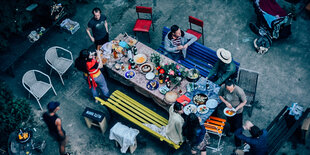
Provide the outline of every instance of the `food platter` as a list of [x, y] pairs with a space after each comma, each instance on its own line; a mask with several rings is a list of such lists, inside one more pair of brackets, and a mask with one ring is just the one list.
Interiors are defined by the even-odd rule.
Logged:
[[196, 113], [197, 111], [197, 106], [193, 104], [189, 104], [185, 106], [183, 110], [186, 115], [189, 115], [191, 113]]
[[156, 90], [159, 86], [159, 85], [158, 81], [154, 80], [152, 80], [148, 82], [146, 86], [148, 88], [146, 89], [152, 90]]
[[140, 67], [140, 69], [141, 73], [146, 74], [153, 71], [153, 65], [149, 63], [144, 63], [146, 64], [142, 64]]
[[193, 98], [193, 102], [197, 105], [201, 105], [206, 103], [208, 99], [208, 96], [204, 94], [196, 94]]
[[206, 102], [206, 106], [211, 109], [213, 109], [217, 107], [218, 103], [215, 99], [210, 99]]
[[231, 117], [235, 115], [236, 113], [235, 109], [233, 107], [232, 109], [227, 107], [226, 107], [223, 112], [224, 112], [225, 115], [229, 117]]
[[206, 114], [209, 110], [209, 108], [205, 105], [202, 105], [198, 106], [198, 113], [202, 114]]
[[133, 70], [129, 70], [125, 72], [124, 77], [127, 79], [131, 79], [135, 76], [135, 72]]
[[128, 43], [129, 46], [134, 46], [137, 42], [137, 40], [135, 39], [130, 39]]
[[134, 62], [137, 64], [142, 64], [146, 62], [147, 60], [147, 56], [144, 54], [138, 54], [134, 56]]

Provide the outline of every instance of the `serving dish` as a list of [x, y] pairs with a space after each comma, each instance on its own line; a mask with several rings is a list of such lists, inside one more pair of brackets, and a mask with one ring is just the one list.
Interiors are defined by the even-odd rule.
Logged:
[[134, 62], [137, 64], [142, 64], [146, 62], [147, 60], [147, 56], [144, 54], [140, 54], [142, 53], [135, 55], [134, 58]]
[[206, 114], [209, 110], [209, 108], [205, 105], [199, 105], [198, 108], [198, 113], [202, 114]]
[[204, 94], [196, 94], [193, 98], [193, 102], [197, 105], [201, 105], [206, 103], [208, 99], [208, 96]]
[[124, 77], [127, 79], [133, 79], [131, 78], [135, 77], [135, 72], [133, 70], [129, 70], [125, 72]]
[[148, 82], [146, 86], [148, 88], [146, 89], [152, 90], [156, 90], [159, 86], [159, 85], [158, 81], [154, 80], [152, 80]]
[[197, 106], [193, 104], [189, 104], [185, 106], [183, 110], [186, 115], [189, 115], [191, 113], [196, 113], [197, 111]]

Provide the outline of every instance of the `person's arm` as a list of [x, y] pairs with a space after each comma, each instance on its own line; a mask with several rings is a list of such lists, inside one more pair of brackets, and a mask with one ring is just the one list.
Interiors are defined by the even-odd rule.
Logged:
[[57, 128], [58, 134], [62, 137], [64, 137], [65, 136], [62, 130], [61, 126], [61, 122], [60, 118], [57, 118], [55, 122], [55, 124]]
[[96, 50], [97, 55], [99, 64], [98, 68], [102, 68], [103, 66], [101, 55], [101, 51], [100, 50]]
[[96, 41], [95, 40], [93, 36], [92, 37], [90, 30], [92, 29], [88, 27], [87, 26], [86, 31], [92, 42]]
[[217, 73], [219, 65], [219, 61], [217, 61], [209, 73], [207, 77], [207, 79], [211, 77], [216, 73]]
[[182, 46], [184, 47], [182, 48], [186, 48], [185, 49], [197, 40], [197, 37], [189, 33], [185, 32], [184, 33], [184, 37], [186, 40], [190, 40]]
[[181, 120], [177, 120], [175, 125], [176, 129], [177, 132], [181, 141], [182, 142], [183, 142], [183, 138], [182, 131], [183, 122]]
[[259, 141], [258, 142], [258, 138], [251, 138], [246, 136], [242, 134], [243, 129], [242, 127], [238, 129], [237, 129], [234, 134], [235, 134], [235, 136], [246, 143], [250, 145], [258, 145]]
[[176, 52], [177, 48], [177, 47], [178, 46], [170, 47], [170, 43], [171, 44], [169, 39], [168, 38], [168, 34], [170, 33], [167, 33], [166, 37], [165, 35], [164, 45], [165, 49], [169, 52]]
[[105, 19], [105, 24], [106, 32], [109, 33], [108, 28], [108, 24], [106, 20]]
[[226, 72], [220, 77], [219, 76], [217, 81], [215, 81], [216, 84], [220, 84], [222, 83], [227, 79], [233, 74], [234, 74], [236, 70], [236, 66], [235, 66], [234, 62], [231, 62], [227, 68]]
[[246, 96], [243, 90], [240, 88], [240, 93], [239, 91], [238, 95], [242, 102], [235, 108], [236, 110], [236, 111], [240, 109], [244, 106], [245, 106], [245, 105], [247, 102]]

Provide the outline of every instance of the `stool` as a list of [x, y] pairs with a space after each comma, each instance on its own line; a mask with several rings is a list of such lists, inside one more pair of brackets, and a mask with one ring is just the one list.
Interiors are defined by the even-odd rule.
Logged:
[[92, 109], [88, 107], [87, 106], [82, 115], [83, 116], [84, 116], [85, 121], [88, 128], [91, 128], [91, 126], [96, 126], [100, 128], [102, 133], [103, 134], [104, 134], [106, 130], [108, 125], [107, 126], [107, 121], [104, 114], [102, 112]]
[[122, 153], [126, 153], [126, 152], [129, 147], [130, 153], [132, 153], [136, 150], [137, 146], [136, 136], [139, 134], [139, 130], [128, 127], [118, 122], [110, 129], [110, 133], [109, 138], [111, 140], [115, 140], [116, 147], [117, 146], [121, 146], [121, 151]]

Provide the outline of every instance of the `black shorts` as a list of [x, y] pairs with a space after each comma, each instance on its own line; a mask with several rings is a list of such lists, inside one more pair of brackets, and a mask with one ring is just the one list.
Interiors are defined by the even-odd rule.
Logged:
[[105, 43], [109, 41], [109, 34], [107, 33], [104, 38], [98, 40], [94, 40], [96, 41], [94, 42], [96, 46], [105, 44]]

